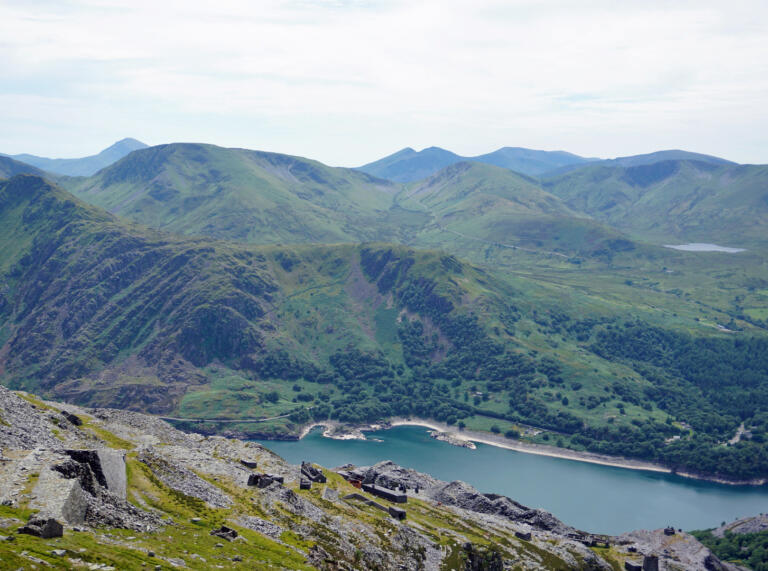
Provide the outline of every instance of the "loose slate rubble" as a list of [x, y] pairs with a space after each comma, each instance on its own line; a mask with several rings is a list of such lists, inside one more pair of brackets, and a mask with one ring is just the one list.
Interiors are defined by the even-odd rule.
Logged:
[[151, 447], [145, 447], [138, 453], [138, 460], [148, 466], [155, 476], [167, 486], [186, 495], [205, 501], [210, 506], [220, 508], [229, 507], [232, 503], [232, 499], [219, 489], [190, 470], [177, 464], [172, 464], [166, 460]]
[[274, 539], [279, 539], [284, 530], [279, 526], [269, 521], [253, 516], [241, 516], [236, 522], [238, 525], [258, 532]]

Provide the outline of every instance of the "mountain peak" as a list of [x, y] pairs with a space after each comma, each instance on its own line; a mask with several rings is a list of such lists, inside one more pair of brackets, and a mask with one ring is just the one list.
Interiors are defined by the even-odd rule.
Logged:
[[122, 149], [129, 148], [132, 150], [146, 148], [150, 146], [138, 140], [133, 138], [128, 137], [120, 140], [116, 142], [102, 152], [102, 153], [111, 149]]
[[79, 158], [62, 159], [58, 158], [54, 159], [27, 154], [15, 155], [10, 157], [51, 173], [69, 176], [89, 176], [110, 165], [132, 152], [139, 149], [147, 148], [147, 145], [133, 138], [124, 138], [95, 155]]

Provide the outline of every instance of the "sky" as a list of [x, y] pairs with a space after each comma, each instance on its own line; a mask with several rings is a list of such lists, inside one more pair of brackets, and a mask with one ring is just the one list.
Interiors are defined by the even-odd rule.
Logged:
[[740, 162], [768, 164], [768, 1], [753, 1], [477, 0], [473, 1], [279, 0], [0, 0], [0, 152], [60, 157], [89, 156], [123, 137], [133, 137], [151, 145], [172, 142], [204, 142], [308, 156], [332, 165], [358, 166], [408, 146], [418, 149], [436, 145], [467, 156], [489, 152], [503, 146], [519, 146], [607, 158], [675, 148], [717, 155]]

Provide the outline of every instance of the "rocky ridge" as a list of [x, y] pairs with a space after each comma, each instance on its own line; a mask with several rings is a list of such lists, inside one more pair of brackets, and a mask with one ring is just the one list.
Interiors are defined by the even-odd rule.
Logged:
[[[717, 560], [705, 547], [686, 534], [678, 534], [675, 541], [666, 540], [662, 530], [637, 532], [616, 538], [599, 538], [610, 546], [588, 545], [597, 538], [569, 527], [547, 512], [527, 507], [501, 495], [483, 494], [463, 482], [445, 482], [386, 461], [369, 467], [344, 466], [338, 473], [326, 470], [327, 481], [300, 488], [300, 470], [257, 443], [184, 433], [153, 417], [127, 411], [92, 409], [47, 402], [0, 387], [0, 554], [0, 559], [14, 568], [35, 566], [57, 568], [138, 569], [150, 564], [160, 568], [254, 568], [348, 570], [531, 569], [614, 569], [652, 552], [660, 557], [661, 569], [736, 569]], [[408, 503], [394, 504], [405, 510], [405, 519], [396, 519], [383, 500], [355, 487], [355, 480], [381, 488], [408, 488]], [[249, 485], [261, 473], [271, 475], [265, 487]]]
[[723, 537], [727, 531], [734, 534], [758, 533], [768, 530], [768, 514], [758, 514], [760, 515], [740, 519], [723, 525], [713, 530], [712, 533], [715, 537]]

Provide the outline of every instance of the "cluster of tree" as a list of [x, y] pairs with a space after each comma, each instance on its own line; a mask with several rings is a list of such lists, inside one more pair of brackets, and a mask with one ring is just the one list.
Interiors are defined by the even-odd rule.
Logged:
[[[653, 383], [672, 395], [672, 402], [664, 403], [671, 407], [682, 407], [686, 401], [696, 401], [697, 406], [708, 404], [721, 414], [744, 420], [762, 411], [768, 411], [768, 339], [764, 337], [733, 337], [695, 338], [689, 335], [646, 325], [641, 323], [628, 323], [623, 326], [600, 331], [591, 347], [592, 351], [607, 359], [622, 359], [630, 362]], [[656, 394], [656, 398], [663, 398], [663, 394]]]
[[241, 367], [254, 372], [261, 378], [274, 378], [293, 381], [303, 378], [315, 382], [333, 382], [333, 378], [324, 378], [322, 370], [313, 364], [294, 358], [285, 350], [269, 352], [257, 360], [249, 356], [244, 357], [241, 361]]
[[754, 533], [736, 534], [727, 531], [722, 538], [714, 536], [710, 531], [695, 531], [691, 534], [713, 551], [717, 557], [723, 560], [747, 566], [755, 571], [768, 571], [768, 531]]
[[[680, 470], [714, 474], [737, 479], [764, 477], [768, 472], [768, 451], [764, 444], [765, 425], [768, 418], [768, 338], [744, 336], [701, 338], [636, 322], [608, 325], [596, 333], [590, 349], [603, 358], [623, 361], [645, 377], [652, 385], [641, 395], [679, 420], [689, 424], [694, 432], [693, 436], [666, 443], [657, 437], [633, 439], [633, 450], [647, 450], [641, 457], [657, 460]], [[732, 436], [741, 422], [753, 428], [757, 437], [749, 441], [726, 446], [722, 443]], [[585, 442], [585, 446], [591, 449], [606, 448], [605, 437], [599, 436], [600, 444]], [[635, 402], [638, 394], [622, 394], [625, 401]], [[642, 445], [643, 440], [652, 446]]]

